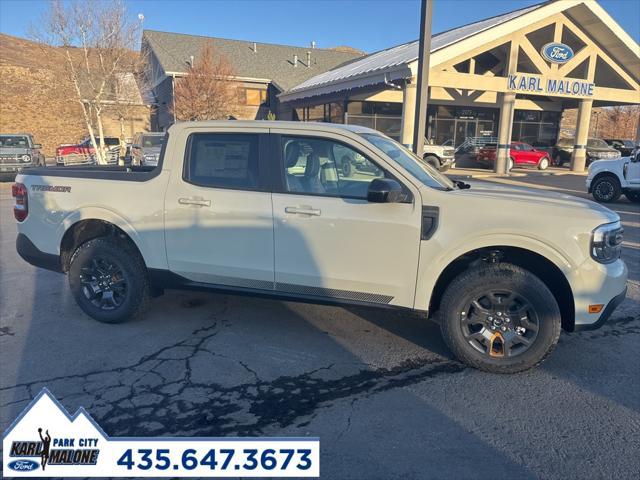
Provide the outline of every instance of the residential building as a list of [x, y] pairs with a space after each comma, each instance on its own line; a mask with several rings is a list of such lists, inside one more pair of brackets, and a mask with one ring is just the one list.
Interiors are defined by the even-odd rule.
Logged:
[[263, 119], [270, 112], [281, 118], [291, 119], [292, 114], [291, 107], [279, 104], [278, 95], [314, 76], [352, 61], [364, 55], [352, 50], [326, 49], [282, 45], [145, 30], [142, 41], [142, 53], [147, 57], [149, 82], [157, 103], [157, 107], [152, 123], [154, 129], [163, 130], [176, 121], [171, 110], [175, 98], [173, 94], [176, 83], [187, 74], [190, 65], [194, 62], [205, 43], [209, 43], [217, 54], [226, 57], [234, 71], [233, 81], [237, 82], [238, 104], [236, 119]]

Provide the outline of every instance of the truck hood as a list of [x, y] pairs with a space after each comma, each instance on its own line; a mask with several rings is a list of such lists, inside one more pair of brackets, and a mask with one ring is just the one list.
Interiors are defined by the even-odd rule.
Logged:
[[466, 197], [469, 203], [480, 202], [486, 199], [491, 202], [492, 207], [495, 208], [495, 201], [501, 200], [510, 204], [510, 208], [517, 210], [523, 215], [527, 215], [527, 211], [535, 211], [539, 213], [544, 209], [548, 210], [549, 214], [555, 217], [569, 217], [573, 219], [582, 219], [588, 221], [594, 221], [599, 224], [619, 221], [619, 215], [607, 208], [595, 202], [566, 194], [545, 190], [521, 187], [497, 185], [484, 183], [480, 184], [469, 182], [472, 188], [465, 190], [457, 190], [447, 193], [462, 197]]

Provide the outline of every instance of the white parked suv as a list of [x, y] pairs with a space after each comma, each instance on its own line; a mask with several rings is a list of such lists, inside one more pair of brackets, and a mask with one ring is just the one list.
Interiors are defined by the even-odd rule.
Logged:
[[[453, 183], [396, 142], [378, 132], [364, 127], [318, 123], [220, 121], [178, 123], [169, 129], [157, 167], [35, 169], [18, 175], [13, 190], [18, 227], [17, 252], [31, 264], [67, 274], [71, 291], [82, 310], [100, 322], [117, 323], [144, 312], [151, 298], [167, 288], [200, 289], [318, 303], [351, 304], [413, 310], [439, 322], [446, 343], [460, 360], [489, 372], [518, 372], [540, 363], [556, 344], [562, 327], [569, 331], [600, 327], [625, 296], [627, 269], [620, 257], [622, 233], [619, 215], [588, 200], [521, 189]], [[366, 164], [346, 177], [335, 162], [347, 150]]]
[[630, 157], [621, 157], [613, 159], [599, 160], [590, 164], [586, 184], [588, 192], [592, 194], [595, 199], [600, 202], [608, 203], [617, 201], [623, 192], [631, 202], [640, 202], [640, 149], [636, 149]]

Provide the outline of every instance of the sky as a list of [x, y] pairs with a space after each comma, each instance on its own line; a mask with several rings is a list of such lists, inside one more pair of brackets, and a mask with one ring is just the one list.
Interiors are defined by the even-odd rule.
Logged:
[[[141, 12], [144, 16], [144, 28], [158, 30], [260, 42], [307, 46], [313, 39], [319, 48], [328, 48], [345, 44], [369, 53], [417, 39], [419, 35], [420, 0], [153, 0], [126, 0], [129, 14], [134, 18]], [[432, 33], [438, 32], [537, 3], [541, 0], [434, 0]], [[0, 0], [0, 32], [27, 38], [31, 25], [36, 27], [47, 4], [47, 0]], [[640, 43], [640, 0], [600, 0], [600, 4], [636, 41]], [[86, 0], [88, 8], [102, 0]]]

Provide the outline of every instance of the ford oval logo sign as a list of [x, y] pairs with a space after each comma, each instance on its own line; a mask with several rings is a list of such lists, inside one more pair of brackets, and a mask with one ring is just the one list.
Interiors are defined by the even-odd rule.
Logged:
[[36, 470], [40, 465], [36, 462], [31, 460], [25, 459], [17, 460], [8, 463], [8, 467], [15, 471], [32, 471]]
[[548, 43], [542, 47], [541, 52], [543, 57], [547, 60], [554, 63], [561, 64], [568, 62], [572, 58], [574, 57], [574, 53], [572, 49], [568, 46], [564, 44], [560, 43]]

